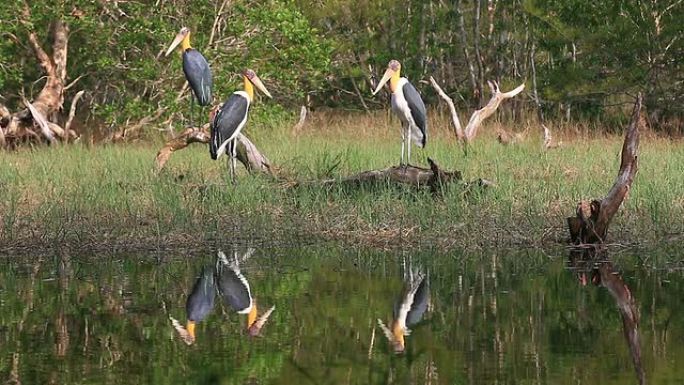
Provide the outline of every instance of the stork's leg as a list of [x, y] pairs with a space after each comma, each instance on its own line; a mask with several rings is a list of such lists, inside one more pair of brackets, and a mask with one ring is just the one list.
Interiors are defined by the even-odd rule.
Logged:
[[404, 163], [405, 142], [405, 140], [404, 123], [402, 123], [401, 135], [402, 135], [401, 154], [401, 158], [400, 165], [403, 165]]
[[231, 156], [233, 175], [233, 184], [237, 184], [236, 174], [237, 160], [236, 152], [237, 144], [237, 138], [236, 138], [232, 140]]
[[407, 150], [407, 165], [410, 165], [411, 155], [411, 144], [412, 140], [411, 133], [411, 128], [410, 124], [406, 124], [407, 130], [406, 129]]
[[191, 91], [190, 96], [191, 101], [190, 114], [190, 127], [194, 127], [193, 121], [194, 107], [195, 102], [194, 101], [194, 96]]

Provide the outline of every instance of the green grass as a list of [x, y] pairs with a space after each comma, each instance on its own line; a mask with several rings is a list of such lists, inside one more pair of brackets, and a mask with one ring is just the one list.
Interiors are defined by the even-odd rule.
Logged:
[[[574, 213], [574, 207], [580, 199], [603, 197], [611, 186], [618, 169], [622, 137], [565, 137], [563, 147], [544, 153], [534, 126], [523, 143], [503, 147], [494, 138], [495, 123], [485, 127], [466, 155], [445, 129], [447, 120], [435, 116], [428, 149], [414, 151], [414, 163], [424, 164], [427, 156], [436, 160], [442, 168], [462, 170], [465, 180], [484, 178], [497, 182], [495, 188], [465, 194], [458, 184], [446, 190], [442, 198], [434, 199], [429, 192], [393, 186], [351, 190], [339, 187], [325, 188], [310, 184], [294, 188], [262, 176], [249, 176], [242, 170], [237, 187], [229, 184], [225, 161], [212, 162], [205, 146], [195, 145], [174, 154], [161, 175], [153, 174], [153, 160], [161, 142], [95, 146], [73, 145], [0, 153], [0, 214], [0, 245], [6, 248], [38, 245], [117, 248], [189, 246], [208, 242], [218, 244], [253, 240], [282, 243], [333, 239], [384, 247], [400, 246], [449, 248], [456, 247], [544, 246], [562, 242], [566, 236], [565, 217]], [[382, 114], [370, 117], [321, 115], [312, 118], [300, 137], [292, 137], [287, 129], [263, 127], [248, 133], [263, 152], [291, 178], [302, 181], [347, 175], [360, 171], [398, 164], [399, 134], [395, 123]], [[639, 171], [629, 197], [612, 223], [609, 237], [612, 242], [651, 244], [682, 239], [684, 208], [684, 147], [680, 141], [642, 136], [639, 157]]]

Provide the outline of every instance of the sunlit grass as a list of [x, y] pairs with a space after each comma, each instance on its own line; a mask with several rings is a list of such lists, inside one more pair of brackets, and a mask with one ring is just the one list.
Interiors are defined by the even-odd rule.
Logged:
[[[564, 135], [562, 147], [544, 153], [538, 127], [530, 127], [525, 141], [508, 147], [495, 142], [496, 122], [485, 127], [466, 153], [452, 136], [447, 118], [435, 115], [430, 128], [430, 140], [425, 150], [415, 149], [413, 163], [424, 164], [429, 156], [445, 169], [462, 171], [466, 181], [484, 178], [496, 182], [496, 188], [466, 194], [459, 184], [447, 189], [441, 198], [435, 198], [427, 191], [392, 187], [350, 189], [318, 187], [315, 183], [293, 188], [263, 176], [251, 176], [241, 171], [238, 186], [229, 184], [225, 161], [213, 162], [204, 146], [195, 145], [174, 154], [161, 175], [153, 172], [153, 159], [161, 142], [95, 146], [75, 145], [0, 153], [0, 209], [2, 213], [0, 241], [8, 245], [31, 241], [102, 244], [112, 242], [149, 245], [177, 241], [235, 242], [255, 238], [268, 242], [310, 239], [318, 237], [358, 241], [383, 246], [486, 247], [521, 244], [531, 246], [557, 243], [565, 237], [565, 217], [572, 214], [579, 199], [603, 197], [611, 186], [618, 169], [622, 137]], [[372, 115], [329, 115], [321, 113], [312, 117], [300, 135], [293, 137], [288, 128], [254, 127], [247, 131], [259, 148], [290, 178], [303, 182], [347, 175], [359, 171], [396, 165], [399, 159], [399, 134], [397, 124], [384, 113]], [[654, 243], [662, 240], [681, 239], [684, 208], [684, 147], [680, 141], [651, 137], [641, 138], [638, 174], [628, 199], [611, 226], [611, 240], [621, 242]], [[507, 130], [523, 131], [523, 126]]]

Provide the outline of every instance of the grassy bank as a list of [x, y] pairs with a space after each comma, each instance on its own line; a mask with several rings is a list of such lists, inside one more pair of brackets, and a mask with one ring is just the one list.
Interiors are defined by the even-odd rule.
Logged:
[[[486, 127], [466, 156], [447, 130], [446, 119], [435, 117], [427, 150], [415, 150], [414, 163], [424, 163], [428, 155], [444, 168], [461, 170], [466, 180], [485, 178], [495, 181], [498, 187], [466, 195], [458, 185], [447, 190], [442, 199], [435, 199], [426, 191], [393, 187], [353, 190], [312, 186], [291, 188], [262, 176], [249, 176], [242, 171], [238, 186], [228, 185], [225, 161], [212, 162], [205, 147], [198, 144], [175, 154], [159, 176], [152, 172], [153, 159], [161, 142], [110, 146], [75, 145], [0, 153], [0, 247], [5, 248], [66, 245], [87, 248], [157, 248], [250, 241], [254, 243], [296, 243], [333, 239], [380, 246], [451, 247], [543, 246], [557, 244], [566, 238], [565, 217], [573, 213], [578, 199], [603, 197], [612, 184], [618, 168], [622, 137], [589, 137], [577, 134], [563, 138], [563, 147], [543, 153], [540, 137], [532, 126], [525, 142], [504, 147], [494, 140], [495, 123]], [[294, 139], [286, 128], [254, 127], [249, 134], [262, 151], [289, 176], [300, 181], [331, 177], [398, 164], [399, 140], [397, 123], [382, 113], [372, 117], [314, 115], [301, 135]], [[612, 223], [609, 240], [622, 243], [654, 244], [665, 241], [682, 241], [684, 230], [684, 143], [646, 136], [641, 141], [639, 171], [628, 199]]]

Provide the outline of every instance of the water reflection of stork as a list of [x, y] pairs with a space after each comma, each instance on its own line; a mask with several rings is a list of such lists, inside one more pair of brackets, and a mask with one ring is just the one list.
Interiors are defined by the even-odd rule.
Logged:
[[405, 336], [409, 336], [411, 331], [409, 328], [415, 326], [421, 321], [424, 314], [428, 307], [430, 297], [429, 288], [429, 278], [419, 269], [414, 270], [409, 267], [406, 271], [404, 281], [404, 286], [401, 297], [394, 306], [393, 319], [390, 327], [387, 327], [381, 319], [377, 319], [378, 323], [384, 334], [392, 346], [395, 353], [402, 353], [406, 350]]
[[[229, 307], [234, 311], [238, 313], [247, 315], [247, 322], [246, 327], [249, 335], [254, 336], [259, 335], [261, 330], [276, 307], [274, 305], [259, 317], [257, 310], [258, 309], [256, 301], [253, 297], [248, 281], [239, 269], [239, 261], [236, 253], [232, 261], [229, 261], [225, 254], [219, 251], [216, 264], [216, 268], [218, 280], [218, 291], [225, 305]], [[250, 257], [255, 249], [250, 249], [242, 258], [243, 261]]]
[[[274, 306], [258, 317], [256, 302], [252, 295], [248, 281], [241, 272], [239, 266], [240, 261], [236, 252], [233, 259], [229, 261], [225, 254], [219, 251], [215, 265], [204, 266], [201, 274], [195, 282], [186, 302], [186, 314], [187, 322], [185, 327], [178, 321], [171, 317], [172, 324], [183, 341], [189, 345], [193, 344], [196, 340], [195, 328], [198, 323], [206, 319], [213, 310], [215, 302], [215, 297], [218, 293], [223, 300], [224, 304], [237, 313], [247, 315], [247, 330], [250, 336], [257, 336], [274, 310]], [[253, 254], [254, 249], [250, 249], [240, 258], [244, 262]]]
[[639, 384], [645, 384], [645, 375], [642, 364], [639, 333], [638, 329], [640, 317], [636, 301], [627, 285], [622, 279], [605, 253], [596, 254], [595, 250], [570, 251], [570, 264], [572, 268], [576, 269], [579, 283], [585, 287], [589, 280], [595, 285], [606, 289], [615, 301], [621, 316], [623, 327], [623, 333], [628, 346]]

